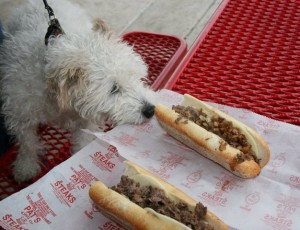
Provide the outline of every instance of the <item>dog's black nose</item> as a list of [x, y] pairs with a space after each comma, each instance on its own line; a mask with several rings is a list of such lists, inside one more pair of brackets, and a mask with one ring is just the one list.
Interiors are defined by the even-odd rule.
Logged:
[[150, 118], [154, 115], [155, 106], [151, 104], [146, 104], [143, 109], [142, 112], [142, 113], [145, 117], [149, 119]]

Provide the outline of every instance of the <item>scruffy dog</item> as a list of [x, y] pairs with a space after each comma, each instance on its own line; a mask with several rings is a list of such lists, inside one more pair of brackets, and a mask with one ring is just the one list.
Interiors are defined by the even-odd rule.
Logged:
[[19, 182], [27, 180], [37, 175], [41, 171], [38, 154], [42, 151], [36, 130], [39, 124], [48, 124], [70, 129], [74, 138], [73, 142], [77, 145], [77, 149], [85, 145], [90, 139], [85, 137], [81, 129], [101, 126], [106, 118], [114, 125], [118, 125], [128, 123], [139, 124], [151, 118], [154, 113], [155, 93], [145, 86], [140, 78], [147, 76], [147, 68], [141, 57], [135, 53], [131, 47], [112, 34], [100, 19], [92, 22], [81, 8], [68, 2], [60, 0], [47, 1], [54, 11], [65, 33], [57, 37], [51, 37], [46, 47], [44, 40], [48, 25], [48, 15], [42, 1], [31, 0], [27, 5], [13, 12], [7, 22], [6, 37], [0, 51], [1, 94], [3, 105], [2, 111], [4, 115], [7, 128], [19, 144], [18, 154], [13, 169], [15, 180]]

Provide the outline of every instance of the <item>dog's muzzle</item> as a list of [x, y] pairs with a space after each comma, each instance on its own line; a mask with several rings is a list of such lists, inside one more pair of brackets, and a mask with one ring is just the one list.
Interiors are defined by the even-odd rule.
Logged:
[[146, 104], [142, 110], [142, 114], [147, 118], [149, 119], [149, 118], [153, 117], [155, 108], [155, 106], [151, 104]]

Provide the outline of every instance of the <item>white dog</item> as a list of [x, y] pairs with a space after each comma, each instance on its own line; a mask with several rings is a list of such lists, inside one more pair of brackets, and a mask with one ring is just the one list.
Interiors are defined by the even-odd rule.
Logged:
[[140, 78], [147, 76], [147, 68], [141, 57], [135, 53], [131, 47], [123, 42], [117, 36], [113, 36], [103, 23], [97, 19], [93, 24], [80, 7], [61, 0], [48, 0], [65, 33], [57, 37], [51, 37], [46, 47], [44, 40], [48, 25], [48, 15], [43, 4], [42, 0], [30, 0], [29, 4], [14, 12], [7, 21], [7, 34], [0, 51], [1, 91], [3, 103], [2, 111], [5, 116], [7, 128], [19, 144], [18, 156], [14, 164], [13, 173], [17, 182], [25, 181], [37, 175], [41, 171], [38, 155], [41, 151], [36, 131], [39, 124], [44, 123], [70, 129], [72, 133], [78, 148], [84, 146], [87, 141], [81, 129], [102, 125], [104, 120], [108, 119], [115, 125], [128, 123], [139, 124], [152, 117], [154, 113], [155, 93], [145, 86]]

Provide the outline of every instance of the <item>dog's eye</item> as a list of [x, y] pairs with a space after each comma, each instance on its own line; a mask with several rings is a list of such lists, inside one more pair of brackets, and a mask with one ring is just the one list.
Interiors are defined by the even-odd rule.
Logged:
[[112, 87], [111, 94], [115, 94], [119, 92], [119, 88], [118, 85], [115, 85]]

